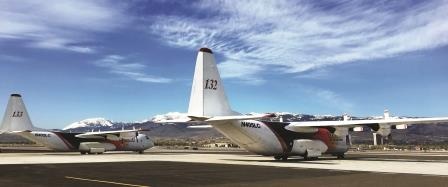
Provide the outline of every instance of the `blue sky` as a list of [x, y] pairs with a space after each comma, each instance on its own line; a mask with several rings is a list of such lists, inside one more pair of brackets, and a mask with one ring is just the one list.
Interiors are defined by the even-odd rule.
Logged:
[[0, 105], [5, 107], [10, 93], [22, 93], [35, 126], [47, 128], [61, 128], [73, 122], [92, 117], [103, 117], [116, 121], [137, 121], [150, 118], [154, 115], [175, 111], [186, 112], [197, 50], [201, 47], [209, 47], [214, 51], [230, 102], [235, 110], [241, 112], [285, 112], [338, 115], [344, 113], [359, 116], [380, 115], [386, 107], [395, 115], [422, 116], [448, 116], [448, 44], [448, 1], [265, 1], [93, 1], [74, 0], [60, 1], [26, 1], [0, 1], [0, 97]]

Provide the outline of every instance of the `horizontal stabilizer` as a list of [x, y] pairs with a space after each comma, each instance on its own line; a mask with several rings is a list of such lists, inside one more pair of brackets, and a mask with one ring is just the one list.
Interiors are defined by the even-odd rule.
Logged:
[[166, 120], [162, 120], [152, 121], [153, 123], [166, 124], [184, 123], [188, 123], [192, 122], [191, 119], [187, 118], [183, 118], [185, 119], [180, 119]]
[[186, 128], [197, 129], [204, 129], [213, 128], [213, 126], [209, 125], [191, 125], [193, 126], [189, 126]]
[[205, 121], [211, 118], [212, 117], [198, 116], [188, 116], [191, 120], [189, 121]]
[[275, 117], [275, 114], [260, 114], [256, 115], [245, 115], [227, 116], [218, 116], [210, 118], [204, 121], [205, 122], [218, 122], [225, 121], [242, 120], [253, 120], [267, 118]]

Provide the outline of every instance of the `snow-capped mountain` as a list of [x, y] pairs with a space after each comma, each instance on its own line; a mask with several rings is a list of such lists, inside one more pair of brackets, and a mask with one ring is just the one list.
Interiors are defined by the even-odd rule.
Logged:
[[186, 113], [172, 112], [168, 112], [170, 113], [156, 115], [153, 117], [151, 121], [154, 122], [158, 122], [166, 120], [185, 120], [187, 121], [189, 119], [187, 114]]
[[[187, 128], [188, 124], [167, 124], [153, 123], [158, 121], [179, 119], [179, 121], [188, 121], [186, 120], [181, 120], [189, 117], [186, 113], [170, 112], [165, 114], [156, 115], [149, 120], [130, 122], [115, 122], [102, 118], [92, 118], [73, 123], [63, 129], [72, 132], [79, 132], [79, 133], [99, 130], [103, 131], [127, 129], [146, 129], [151, 137], [162, 138], [196, 138], [200, 137], [204, 138], [215, 137], [222, 137], [222, 135], [212, 128], [206, 129], [199, 129]], [[418, 143], [424, 142], [428, 143], [428, 136], [436, 137], [433, 142], [446, 142], [448, 139], [446, 135], [448, 131], [448, 125], [443, 125], [439, 126], [435, 125], [423, 125], [421, 126], [415, 125], [406, 130], [407, 133], [397, 130], [394, 135], [394, 141], [397, 143], [407, 143], [411, 142]], [[343, 116], [337, 115], [336, 116], [326, 115], [299, 114], [283, 112], [275, 112], [277, 117], [266, 119], [264, 120], [289, 122], [294, 121], [320, 121], [343, 120]], [[372, 135], [370, 131], [364, 132], [356, 132], [355, 135], [358, 143], [370, 143]], [[376, 118], [381, 119], [383, 116], [361, 117], [351, 116], [352, 120], [372, 119]], [[258, 113], [249, 113], [253, 115]]]
[[111, 121], [104, 118], [91, 118], [76, 122], [69, 125], [62, 129], [65, 130], [78, 128], [91, 127], [110, 127], [114, 125]]

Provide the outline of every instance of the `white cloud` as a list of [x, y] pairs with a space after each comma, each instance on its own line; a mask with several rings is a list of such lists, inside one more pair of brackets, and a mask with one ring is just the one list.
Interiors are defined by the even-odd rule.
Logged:
[[330, 74], [328, 70], [326, 69], [317, 69], [319, 70], [304, 72], [297, 76], [296, 76], [297, 78], [314, 79], [325, 79], [329, 78]]
[[153, 83], [168, 83], [172, 81], [171, 79], [149, 75], [148, 75], [143, 72], [144, 71], [146, 67], [144, 64], [138, 63], [128, 63], [125, 61], [129, 60], [122, 56], [118, 55], [109, 55], [99, 60], [94, 62], [96, 66], [105, 68], [111, 73], [126, 77], [133, 80], [142, 82]]
[[67, 50], [82, 53], [92, 53], [96, 51], [88, 43], [91, 39], [91, 33], [100, 32], [106, 32], [119, 27], [126, 22], [126, 17], [120, 7], [110, 5], [102, 1], [66, 0], [58, 1], [54, 0], [42, 1], [24, 0], [26, 1], [0, 1], [0, 40], [22, 40], [26, 42], [28, 46], [39, 48]]
[[81, 46], [74, 44], [72, 44], [73, 42], [69, 40], [65, 39], [60, 39], [54, 37], [52, 38], [48, 38], [44, 40], [36, 41], [35, 41], [28, 46], [34, 47], [48, 49], [62, 49], [76, 52], [83, 53], [92, 53], [95, 51], [90, 47], [85, 46]]
[[9, 55], [0, 54], [0, 61], [3, 62], [24, 62], [25, 60], [25, 58], [17, 56], [13, 56]]
[[244, 83], [255, 85], [258, 85], [263, 83], [266, 81], [255, 76], [251, 72], [257, 71], [262, 71], [262, 67], [255, 64], [249, 64], [239, 63], [236, 61], [226, 61], [219, 64], [220, 73], [222, 74], [222, 78], [237, 78], [241, 79]]
[[354, 105], [354, 104], [348, 101], [341, 96], [334, 92], [329, 90], [317, 88], [307, 88], [305, 91], [306, 93], [315, 97], [319, 98], [317, 101], [328, 107], [334, 108], [339, 110], [343, 112], [349, 112], [353, 111]]
[[[335, 2], [335, 8], [325, 8], [314, 1], [291, 1], [273, 0], [269, 1], [203, 1], [192, 4], [191, 10], [196, 10], [207, 16], [187, 16], [159, 15], [154, 17], [150, 26], [151, 33], [161, 37], [161, 41], [173, 46], [194, 49], [202, 47], [209, 47], [217, 53], [225, 56], [226, 60], [220, 67], [224, 77], [233, 78], [262, 80], [260, 75], [263, 70], [278, 71], [282, 73], [299, 73], [323, 68], [327, 66], [388, 57], [410, 52], [435, 48], [448, 44], [448, 4], [446, 0], [434, 1], [421, 3], [399, 2], [365, 2], [351, 1]], [[236, 68], [230, 66], [243, 67], [244, 73]]]

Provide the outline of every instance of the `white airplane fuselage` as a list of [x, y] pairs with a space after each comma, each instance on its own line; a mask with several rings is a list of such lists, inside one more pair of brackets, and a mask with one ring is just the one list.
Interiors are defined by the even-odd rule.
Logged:
[[105, 147], [105, 151], [143, 151], [150, 148], [154, 146], [153, 142], [147, 135], [143, 134], [139, 134], [132, 138], [127, 139], [111, 140], [106, 138], [101, 140], [97, 139], [92, 139], [78, 138], [74, 136], [82, 133], [50, 132], [52, 131], [24, 131], [22, 132], [18, 132], [19, 135], [32, 141], [42, 144], [47, 147], [53, 150], [58, 151], [79, 151], [79, 147], [81, 143], [86, 142], [95, 142]]
[[286, 129], [289, 123], [261, 121], [267, 115], [253, 115], [257, 117], [246, 116], [232, 110], [228, 101], [213, 53], [209, 48], [202, 48], [198, 51], [193, 79], [188, 110], [188, 115], [191, 120], [207, 123], [212, 126], [239, 146], [251, 152], [262, 155], [273, 156], [284, 159], [292, 155], [299, 155], [308, 158], [314, 158], [326, 153], [341, 156], [348, 150], [347, 140], [348, 132], [347, 128], [333, 129], [325, 127], [320, 128], [296, 129]]
[[325, 154], [341, 155], [347, 151], [349, 147], [345, 137], [340, 137], [332, 133], [327, 129], [323, 128], [319, 128], [317, 132], [311, 133], [302, 133], [292, 132], [283, 128], [289, 123], [249, 120], [239, 120], [241, 121], [236, 121], [218, 124], [210, 124], [216, 129], [241, 147], [251, 152], [262, 155], [269, 156], [298, 155], [302, 156], [313, 150], [320, 153]]
[[17, 134], [34, 142], [39, 143], [55, 151], [79, 151], [83, 154], [88, 153], [102, 153], [106, 151], [135, 151], [141, 153], [145, 150], [154, 146], [153, 141], [146, 135], [140, 132], [145, 130], [124, 130], [99, 132], [73, 133], [53, 131], [38, 128], [34, 127], [29, 116], [24, 103], [20, 94], [11, 94], [3, 120], [0, 127], [0, 133], [8, 133]]

